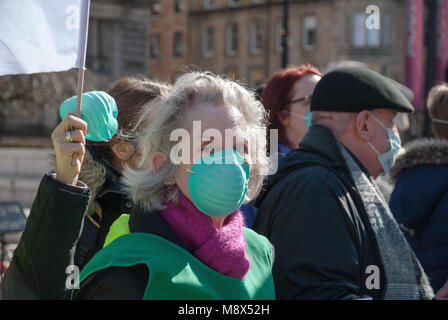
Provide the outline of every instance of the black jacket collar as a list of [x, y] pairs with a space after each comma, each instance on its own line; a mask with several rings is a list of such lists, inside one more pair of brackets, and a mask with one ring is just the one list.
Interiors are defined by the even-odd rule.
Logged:
[[189, 250], [179, 239], [175, 234], [173, 230], [170, 226], [158, 211], [154, 211], [148, 212], [141, 208], [136, 205], [132, 210], [129, 222], [130, 232], [137, 232], [148, 233], [156, 235], [165, 239], [181, 247], [188, 251]]
[[105, 178], [106, 180], [96, 196], [96, 197], [100, 197], [109, 192], [113, 192], [117, 193], [124, 194], [123, 189], [123, 184], [121, 180], [121, 173], [116, 170], [110, 163], [98, 155], [92, 145], [88, 143], [86, 146], [86, 148], [90, 153], [94, 161], [100, 163], [104, 167], [105, 171]]
[[[267, 177], [263, 185], [262, 190], [257, 198], [254, 202], [255, 207], [259, 206], [270, 189], [293, 171], [301, 167], [312, 165], [320, 165], [326, 167], [335, 172], [342, 178], [349, 181], [354, 184], [353, 179], [342, 154], [337, 141], [335, 137], [329, 129], [320, 125], [313, 125], [304, 137], [299, 144], [299, 148], [292, 151], [284, 155], [278, 154], [278, 169], [276, 173]], [[363, 172], [369, 175], [365, 167], [350, 150], [346, 149], [353, 157]]]
[[[320, 125], [313, 125], [308, 132], [300, 142], [299, 146], [303, 151], [307, 151], [321, 156], [331, 162], [333, 166], [342, 168], [344, 171], [349, 172], [347, 165], [338, 145], [338, 141], [330, 130], [324, 126]], [[348, 148], [344, 146], [347, 151], [354, 159], [363, 172], [369, 177], [370, 175], [365, 167], [361, 162]]]

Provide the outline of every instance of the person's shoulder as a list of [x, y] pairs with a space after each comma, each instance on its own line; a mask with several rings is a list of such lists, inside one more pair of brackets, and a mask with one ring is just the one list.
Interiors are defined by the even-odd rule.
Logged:
[[440, 193], [445, 192], [448, 188], [448, 164], [420, 164], [401, 170], [396, 176], [391, 179], [395, 184], [395, 188], [397, 192], [403, 191], [406, 196], [410, 196], [409, 192], [415, 192], [416, 195], [420, 194], [421, 195], [427, 193], [420, 188], [425, 185], [426, 191], [432, 190], [428, 195], [432, 198], [431, 193]]
[[261, 259], [270, 264], [272, 263], [273, 259], [274, 248], [269, 240], [264, 236], [249, 228], [243, 228], [243, 234], [246, 242], [247, 248], [252, 254], [259, 259]]
[[297, 166], [297, 168], [291, 170], [279, 183], [290, 186], [291, 191], [305, 189], [309, 191], [323, 191], [335, 186], [340, 180], [335, 170], [331, 167], [322, 165], [318, 163], [309, 163], [302, 166]]
[[129, 267], [119, 267], [121, 266], [111, 267], [98, 271], [90, 276], [83, 282], [80, 289], [74, 295], [75, 299], [86, 300], [117, 299], [138, 300], [142, 299], [147, 283], [149, 276], [148, 268], [143, 264], [139, 264]]
[[265, 236], [258, 233], [250, 228], [244, 227], [243, 230], [243, 234], [246, 241], [251, 243], [265, 245], [270, 245], [270, 243], [268, 239]]
[[426, 171], [441, 172], [448, 170], [448, 140], [443, 140], [431, 138], [423, 138], [421, 139], [417, 139], [405, 145], [405, 146], [397, 157], [395, 164], [390, 173], [391, 180], [397, 180], [398, 176], [401, 176], [401, 173], [413, 171], [414, 172], [422, 172]]
[[268, 179], [262, 188], [262, 192], [257, 199], [256, 205], [262, 210], [269, 208], [272, 212], [272, 206], [284, 206], [288, 203], [298, 203], [306, 199], [312, 199], [309, 201], [315, 201], [315, 195], [324, 198], [334, 199], [345, 192], [343, 184], [335, 171], [329, 166], [314, 162], [307, 162], [297, 161], [297, 165], [293, 164], [288, 167], [280, 168], [278, 173]]

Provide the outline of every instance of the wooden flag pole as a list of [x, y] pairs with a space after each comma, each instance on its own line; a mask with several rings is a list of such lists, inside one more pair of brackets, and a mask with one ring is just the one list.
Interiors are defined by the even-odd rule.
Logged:
[[[77, 96], [76, 113], [76, 117], [80, 117], [81, 116], [82, 104], [82, 96], [84, 84], [85, 68], [81, 67], [78, 72], [78, 79]], [[72, 161], [71, 165], [76, 167], [77, 159], [77, 153], [74, 153], [72, 157]]]
[[[79, 67], [78, 74], [77, 102], [76, 105], [76, 117], [81, 117], [82, 105], [82, 97], [84, 84], [85, 68], [86, 52], [87, 48], [88, 30], [89, 19], [90, 5], [90, 0], [83, 0], [81, 2], [80, 13], [81, 11], [80, 20], [80, 25], [84, 26], [80, 29], [78, 43], [78, 58], [75, 64]], [[72, 166], [76, 166], [77, 162], [78, 154], [74, 153], [72, 159]]]
[[80, 117], [81, 113], [82, 105], [82, 96], [84, 83], [85, 69], [84, 67], [80, 67], [78, 73], [78, 81], [77, 96], [76, 115], [78, 117]]

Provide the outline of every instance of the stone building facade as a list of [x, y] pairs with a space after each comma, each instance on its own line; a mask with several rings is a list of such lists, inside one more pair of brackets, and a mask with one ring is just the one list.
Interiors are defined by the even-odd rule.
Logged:
[[89, 30], [86, 65], [93, 72], [115, 79], [125, 75], [138, 73], [139, 74], [147, 74], [148, 52], [148, 30], [151, 13], [152, 0], [129, 1], [107, 0], [93, 0], [91, 6], [89, 24]]
[[[172, 82], [179, 74], [196, 67], [245, 81], [252, 89], [264, 82], [269, 76], [282, 66], [281, 34], [283, 29], [283, 12], [284, 0], [92, 0], [90, 13], [85, 90], [107, 89], [107, 84], [123, 75], [142, 74], [157, 80]], [[364, 24], [366, 18], [365, 9], [371, 4], [371, 0], [289, 0], [289, 40], [288, 44], [289, 64], [311, 63], [323, 71], [336, 62], [342, 60], [357, 60], [367, 63], [370, 67], [403, 83], [405, 75], [405, 0], [376, 0], [375, 4], [380, 9], [381, 25], [379, 32], [367, 30]], [[59, 121], [57, 108], [64, 99], [76, 93], [77, 73], [72, 70], [62, 73], [10, 76], [0, 78], [0, 135], [48, 135]]]
[[[148, 32], [151, 6], [153, 0], [91, 0], [86, 67], [87, 71], [85, 76], [84, 91], [97, 90], [107, 90], [108, 84], [122, 76], [132, 74], [148, 74]], [[77, 70], [73, 69], [64, 72], [44, 73], [25, 75], [11, 75], [0, 77], [0, 145], [4, 145], [5, 136], [43, 136], [48, 137], [59, 121], [59, 105], [67, 98], [76, 94], [77, 82]], [[19, 137], [13, 144], [19, 146], [24, 144]]]
[[148, 72], [151, 77], [156, 80], [170, 82], [174, 80], [178, 74], [184, 72], [188, 63], [188, 54], [189, 49], [188, 36], [188, 10], [189, 0], [162, 0], [153, 2], [150, 20], [149, 21], [149, 32], [148, 39], [149, 43], [148, 68]]
[[[400, 81], [404, 81], [405, 19], [405, 0], [374, 1], [380, 10], [380, 30], [368, 30], [364, 23], [368, 16], [365, 12], [371, 1], [367, 0], [289, 0], [289, 30], [288, 53], [290, 66], [305, 63], [313, 64], [323, 71], [334, 63], [343, 60], [357, 60], [365, 62], [371, 68]], [[281, 34], [283, 27], [283, 0], [191, 0], [189, 11], [189, 31], [190, 41], [189, 62], [203, 69], [235, 76], [240, 79], [246, 80], [251, 87], [255, 87], [282, 66], [282, 57]]]

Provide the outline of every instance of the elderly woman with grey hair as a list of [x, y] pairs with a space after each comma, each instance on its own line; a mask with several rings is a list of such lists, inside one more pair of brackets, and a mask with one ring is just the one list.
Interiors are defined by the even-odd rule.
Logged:
[[130, 215], [122, 215], [112, 226], [104, 247], [83, 270], [79, 278], [80, 289], [73, 291], [72, 298], [78, 299], [275, 299], [274, 288], [271, 272], [273, 260], [272, 246], [266, 238], [245, 227], [239, 207], [257, 195], [269, 165], [269, 160], [266, 156], [266, 115], [263, 107], [253, 94], [238, 83], [219, 77], [210, 73], [192, 72], [179, 77], [171, 92], [163, 101], [154, 121], [141, 140], [143, 149], [140, 167], [148, 170], [137, 171], [127, 168], [124, 173], [125, 183], [136, 205]]

